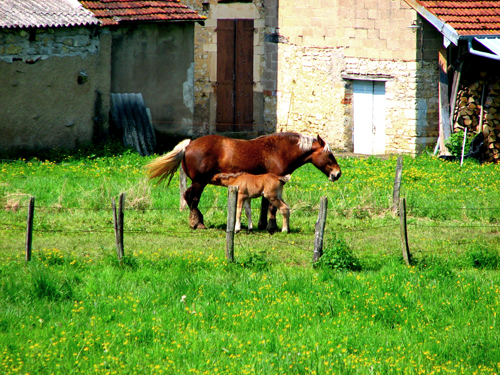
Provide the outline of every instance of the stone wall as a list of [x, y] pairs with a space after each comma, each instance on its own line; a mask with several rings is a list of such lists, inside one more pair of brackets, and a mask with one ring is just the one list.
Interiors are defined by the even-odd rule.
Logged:
[[[262, 94], [262, 122], [258, 129], [260, 133], [271, 133], [277, 131], [296, 131], [312, 135], [320, 134], [329, 140], [334, 148], [349, 151], [353, 151], [353, 79], [386, 81], [386, 152], [417, 152], [436, 141], [438, 130], [437, 50], [442, 43], [442, 35], [423, 20], [403, 0], [310, 0], [303, 2], [288, 0], [265, 0], [265, 7], [260, 0], [251, 3], [219, 4], [214, 0], [209, 3], [191, 0], [194, 9], [208, 17], [204, 27], [197, 26], [195, 32], [195, 121], [198, 125], [198, 136], [213, 132], [215, 105], [214, 91], [217, 43], [215, 30], [217, 17], [240, 18], [253, 17], [256, 21], [255, 93]], [[254, 97], [254, 102], [260, 101], [260, 97]], [[231, 13], [229, 9], [241, 9]]]
[[[417, 152], [436, 141], [438, 132], [437, 49], [443, 40], [441, 34], [418, 18], [416, 13], [402, 0], [312, 0], [298, 4], [291, 0], [282, 0], [279, 4], [278, 14], [280, 42], [276, 44], [278, 59], [276, 72], [265, 72], [270, 76], [277, 74], [277, 87], [265, 91], [265, 128], [266, 132], [279, 131], [297, 131], [313, 135], [319, 134], [326, 137], [336, 149], [353, 151], [352, 79], [386, 81], [386, 153]], [[414, 23], [421, 26], [417, 29], [409, 27]], [[272, 70], [273, 66], [267, 63], [268, 68]]]
[[[343, 149], [350, 147], [350, 138], [349, 127], [344, 123], [347, 109], [342, 103], [344, 99], [345, 83], [340, 76], [344, 66], [343, 48], [314, 48], [289, 44], [282, 44], [280, 48], [278, 64], [281, 68], [278, 73], [279, 89], [276, 96], [277, 131], [295, 131], [306, 134], [315, 135], [319, 134], [329, 140], [334, 148]], [[265, 129], [269, 132], [273, 131], [273, 123], [269, 121], [269, 127]]]
[[51, 57], [57, 57], [78, 56], [84, 58], [89, 54], [94, 54], [98, 52], [99, 48], [99, 38], [95, 32], [96, 28], [76, 27], [69, 28], [11, 29], [1, 29], [0, 36], [0, 61], [8, 62], [21, 61], [31, 63]]

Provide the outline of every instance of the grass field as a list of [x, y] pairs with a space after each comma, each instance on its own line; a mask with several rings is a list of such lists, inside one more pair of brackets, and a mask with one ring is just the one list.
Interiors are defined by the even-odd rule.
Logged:
[[[200, 202], [208, 229], [194, 232], [187, 227], [187, 211], [179, 212], [178, 178], [168, 187], [147, 182], [142, 166], [150, 160], [127, 151], [118, 155], [71, 157], [52, 162], [34, 160], [2, 162], [0, 172], [0, 374], [71, 374], [75, 373], [158, 374], [218, 373], [247, 374], [435, 374], [492, 374], [500, 372], [499, 330], [497, 326], [500, 300], [499, 222], [500, 213], [499, 166], [465, 163], [463, 167], [426, 156], [404, 159], [402, 194], [407, 200], [410, 250], [415, 260], [410, 268], [402, 263], [398, 218], [391, 211], [396, 158], [339, 158], [344, 176], [333, 185], [311, 165], [300, 168], [285, 187], [285, 199], [291, 208], [291, 234], [241, 231], [235, 238], [236, 264], [225, 261], [226, 189], [208, 186]], [[110, 198], [126, 193], [125, 230], [125, 259], [121, 265], [116, 259]], [[325, 256], [315, 268], [311, 261], [320, 196], [328, 196], [329, 207], [325, 238]], [[32, 195], [36, 200], [32, 262], [24, 263], [26, 203]], [[259, 202], [253, 201], [257, 217]]]

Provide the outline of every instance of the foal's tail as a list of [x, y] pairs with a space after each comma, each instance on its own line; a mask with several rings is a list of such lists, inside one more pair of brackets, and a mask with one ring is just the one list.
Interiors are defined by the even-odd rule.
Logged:
[[190, 139], [186, 139], [178, 144], [173, 150], [166, 154], [162, 156], [157, 158], [150, 163], [145, 166], [148, 171], [149, 179], [159, 178], [159, 182], [166, 178], [170, 176], [168, 183], [169, 185], [173, 176], [178, 169], [181, 163], [186, 150], [191, 141]]

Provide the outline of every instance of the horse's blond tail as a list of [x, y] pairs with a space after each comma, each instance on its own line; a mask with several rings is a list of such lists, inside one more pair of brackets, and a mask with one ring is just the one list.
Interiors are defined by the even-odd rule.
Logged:
[[168, 177], [170, 177], [168, 183], [169, 185], [173, 176], [178, 169], [182, 161], [185, 152], [187, 148], [191, 141], [190, 139], [186, 139], [178, 144], [173, 150], [166, 154], [162, 156], [157, 158], [150, 163], [145, 166], [149, 177], [149, 179], [159, 178], [159, 182]]

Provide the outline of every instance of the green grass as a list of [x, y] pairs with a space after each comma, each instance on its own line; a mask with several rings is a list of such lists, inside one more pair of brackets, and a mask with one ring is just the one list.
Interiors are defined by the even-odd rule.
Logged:
[[[129, 152], [106, 156], [65, 157], [56, 163], [36, 160], [4, 162], [0, 170], [0, 374], [134, 373], [139, 374], [231, 373], [236, 374], [416, 374], [420, 373], [491, 374], [500, 372], [498, 313], [500, 302], [500, 258], [498, 166], [446, 163], [427, 156], [404, 159], [402, 194], [407, 200], [410, 250], [415, 262], [408, 268], [402, 262], [398, 218], [392, 215], [392, 191], [396, 158], [339, 158], [344, 173], [339, 183], [328, 183], [326, 177], [309, 164], [296, 171], [285, 188], [285, 199], [291, 208], [291, 234], [240, 233], [235, 236], [235, 265], [224, 261], [227, 190], [209, 185], [200, 202], [208, 230], [195, 232], [187, 227], [187, 211], [179, 212], [178, 177], [168, 187], [147, 182], [142, 166], [150, 160]], [[120, 265], [116, 258], [110, 198], [126, 193], [125, 230], [125, 258]], [[311, 262], [319, 198], [324, 195], [329, 199], [324, 258], [315, 268]], [[30, 196], [36, 197], [33, 261], [24, 263], [26, 204]], [[257, 221], [259, 201], [252, 202]]]

